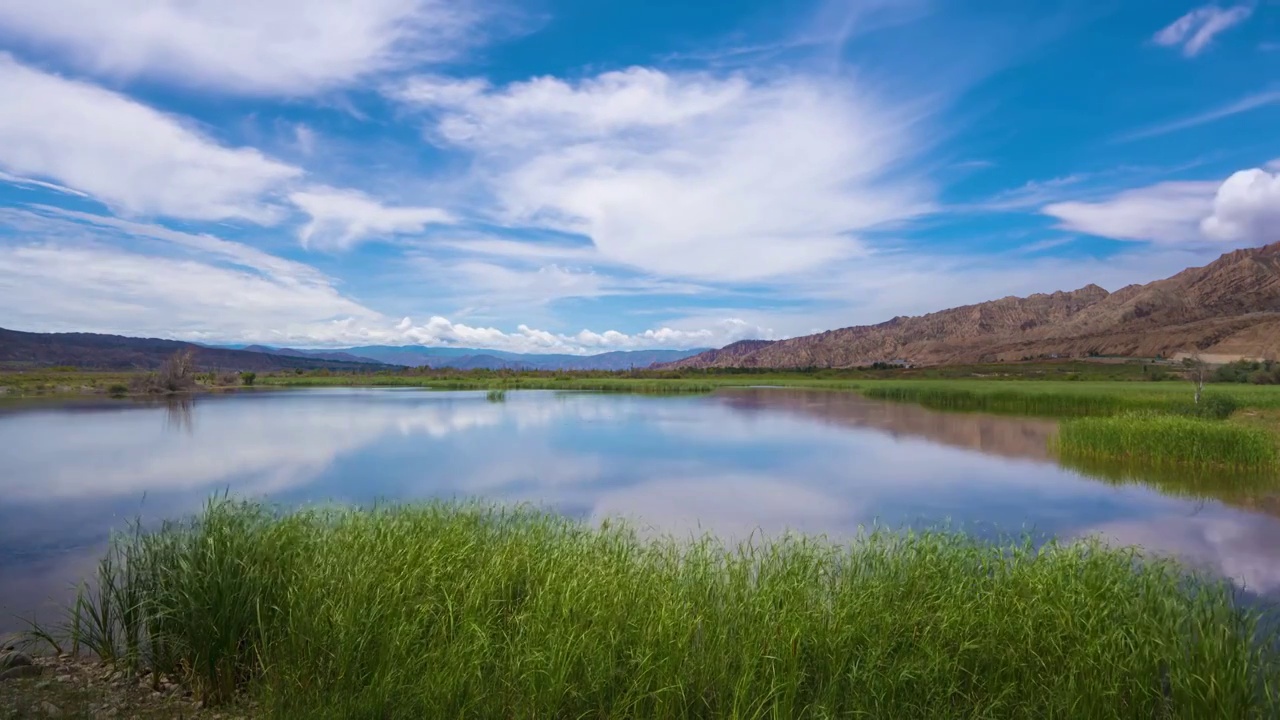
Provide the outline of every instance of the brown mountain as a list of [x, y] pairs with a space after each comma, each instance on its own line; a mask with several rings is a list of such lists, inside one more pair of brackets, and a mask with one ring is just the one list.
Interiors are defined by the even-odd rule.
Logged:
[[1007, 361], [1043, 356], [1081, 357], [1093, 354], [1147, 357], [1197, 351], [1208, 357], [1260, 357], [1280, 354], [1280, 242], [1265, 247], [1233, 251], [1204, 267], [1188, 269], [1164, 280], [1126, 287], [1111, 293], [1093, 284], [1075, 291], [1006, 298], [915, 317], [899, 317], [877, 325], [852, 327], [750, 347], [740, 343], [673, 363], [668, 367], [849, 367], [898, 360], [920, 365]]

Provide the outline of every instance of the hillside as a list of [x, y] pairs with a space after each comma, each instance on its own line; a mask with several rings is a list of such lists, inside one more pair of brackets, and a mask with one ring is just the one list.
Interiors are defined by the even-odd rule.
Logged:
[[897, 361], [923, 365], [1009, 361], [1041, 356], [1082, 357], [1090, 355], [1170, 356], [1180, 352], [1200, 352], [1206, 355], [1262, 357], [1280, 353], [1280, 242], [1264, 247], [1233, 251], [1204, 267], [1189, 269], [1161, 281], [1125, 287], [1113, 293], [1093, 284], [1071, 292], [1005, 298], [914, 317], [898, 317], [878, 325], [850, 327], [776, 342], [739, 343], [672, 363], [667, 367], [847, 367]]
[[311, 357], [299, 357], [233, 349], [207, 347], [178, 341], [86, 333], [27, 333], [0, 328], [0, 368], [34, 368], [56, 366], [73, 366], [86, 369], [114, 370], [155, 369], [167, 358], [182, 349], [192, 349], [198, 366], [203, 370], [267, 371], [289, 369], [373, 370], [387, 367], [369, 362], [357, 363]]

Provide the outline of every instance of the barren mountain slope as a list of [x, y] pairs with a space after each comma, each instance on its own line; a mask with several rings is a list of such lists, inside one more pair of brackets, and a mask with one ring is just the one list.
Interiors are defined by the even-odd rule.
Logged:
[[1280, 348], [1280, 247], [1280, 242], [1266, 247], [1234, 251], [1201, 268], [1192, 268], [1166, 279], [1109, 293], [1094, 284], [1075, 291], [1007, 298], [915, 317], [899, 317], [879, 325], [852, 327], [771, 343], [748, 353], [712, 351], [672, 364], [678, 367], [845, 367], [897, 360], [920, 364], [1007, 361], [1043, 355], [1083, 356], [1091, 354], [1151, 356], [1189, 350], [1260, 357]]

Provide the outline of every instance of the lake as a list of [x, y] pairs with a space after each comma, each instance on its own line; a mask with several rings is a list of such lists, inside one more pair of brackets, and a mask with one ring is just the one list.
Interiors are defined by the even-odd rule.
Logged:
[[434, 392], [415, 389], [318, 389], [201, 396], [165, 403], [95, 400], [0, 403], [0, 631], [22, 626], [15, 616], [51, 617], [55, 604], [71, 598], [70, 586], [91, 572], [110, 532], [138, 516], [148, 523], [195, 513], [211, 494], [224, 491], [290, 505], [459, 497], [533, 503], [591, 523], [623, 515], [648, 533], [717, 534], [732, 540], [793, 530], [845, 538], [868, 526], [957, 527], [991, 538], [1005, 533], [1074, 538], [1092, 535], [1175, 555], [1204, 570], [1231, 578], [1257, 595], [1280, 597], [1280, 490], [1228, 494], [1225, 501], [1179, 491], [1176, 477], [1145, 483], [1142, 472], [1128, 474], [1139, 482], [1110, 481], [1056, 465], [1046, 449], [1056, 423], [1047, 420], [933, 412], [917, 406], [870, 401], [855, 394], [776, 389], [738, 389], [697, 396], [650, 396], [522, 391], [492, 403], [483, 392]]

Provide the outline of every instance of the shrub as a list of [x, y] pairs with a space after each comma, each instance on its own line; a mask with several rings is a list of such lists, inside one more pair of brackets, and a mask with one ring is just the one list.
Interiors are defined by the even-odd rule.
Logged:
[[240, 373], [240, 381], [246, 386], [253, 386], [257, 376], [255, 372], [248, 371]]
[[195, 363], [192, 351], [188, 349], [184, 349], [167, 358], [162, 364], [156, 375], [156, 381], [161, 391], [174, 392], [186, 391], [195, 387], [196, 383]]
[[107, 390], [108, 395], [115, 397], [121, 397], [129, 393], [129, 388], [127, 385], [120, 383], [116, 383], [109, 386]]
[[1229, 417], [1238, 407], [1238, 403], [1233, 397], [1225, 395], [1206, 395], [1197, 403], [1188, 404], [1175, 409], [1177, 414], [1200, 418], [1221, 420]]

